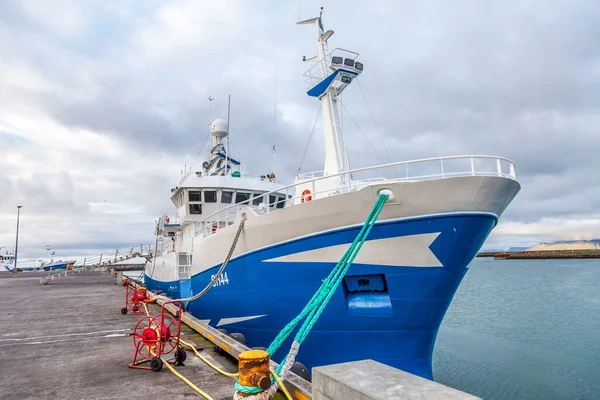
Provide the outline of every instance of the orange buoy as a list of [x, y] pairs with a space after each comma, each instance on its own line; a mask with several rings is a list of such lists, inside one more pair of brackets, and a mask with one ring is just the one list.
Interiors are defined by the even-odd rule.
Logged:
[[306, 189], [302, 192], [301, 197], [301, 203], [307, 202], [312, 200], [311, 190]]

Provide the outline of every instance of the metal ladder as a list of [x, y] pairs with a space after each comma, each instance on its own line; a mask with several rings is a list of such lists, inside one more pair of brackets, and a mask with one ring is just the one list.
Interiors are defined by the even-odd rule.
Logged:
[[179, 280], [186, 280], [191, 278], [191, 273], [192, 255], [185, 252], [178, 252], [177, 257], [177, 268]]

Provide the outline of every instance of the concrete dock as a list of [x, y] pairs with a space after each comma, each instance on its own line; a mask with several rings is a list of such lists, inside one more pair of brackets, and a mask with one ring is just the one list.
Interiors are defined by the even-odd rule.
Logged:
[[[124, 288], [114, 284], [114, 277], [107, 272], [86, 272], [76, 276], [54, 281], [50, 285], [40, 286], [40, 278], [48, 273], [28, 272], [16, 273], [0, 272], [0, 305], [2, 312], [0, 332], [0, 399], [184, 399], [198, 397], [194, 391], [165, 368], [159, 373], [128, 368], [134, 352], [131, 332], [140, 315], [121, 315], [120, 310], [124, 302]], [[217, 374], [189, 351], [184, 367], [177, 367], [178, 371], [217, 400], [232, 399], [235, 379]], [[228, 359], [215, 354], [213, 345], [185, 326], [181, 338], [206, 347], [201, 353], [216, 359], [230, 371], [237, 371], [237, 366]], [[151, 304], [151, 314], [158, 314], [158, 306]]]

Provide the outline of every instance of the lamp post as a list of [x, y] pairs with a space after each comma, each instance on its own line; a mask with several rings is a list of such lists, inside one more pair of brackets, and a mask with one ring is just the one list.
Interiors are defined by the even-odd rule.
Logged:
[[17, 273], [17, 264], [18, 248], [19, 230], [20, 210], [23, 206], [17, 206], [18, 213], [17, 216], [17, 221], [16, 238], [15, 251], [14, 264], [13, 273]]

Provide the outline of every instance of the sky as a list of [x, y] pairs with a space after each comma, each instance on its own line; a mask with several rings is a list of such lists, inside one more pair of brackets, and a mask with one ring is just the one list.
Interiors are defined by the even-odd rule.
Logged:
[[47, 243], [60, 255], [96, 254], [153, 242], [154, 220], [171, 209], [170, 189], [178, 184], [182, 169], [201, 164], [210, 120], [227, 116], [227, 97], [231, 95], [231, 138], [233, 154], [248, 165], [248, 171], [257, 175], [270, 172], [273, 137], [277, 147], [276, 175], [290, 183], [302, 163], [302, 171], [323, 169], [323, 140], [319, 122], [309, 143], [320, 104], [307, 96], [303, 73], [309, 66], [300, 59], [315, 54], [314, 29], [294, 23], [317, 15], [323, 5], [325, 28], [335, 30], [329, 46], [357, 50], [366, 70], [344, 94], [346, 138], [352, 167], [438, 156], [470, 154], [498, 155], [513, 160], [522, 189], [502, 217], [484, 247], [490, 249], [532, 245], [541, 241], [600, 238], [600, 134], [600, 46], [596, 40], [600, 32], [600, 3], [594, 0], [410, 1], [269, 1], [123, 0], [49, 1], [5, 0], [0, 3], [0, 246], [14, 247], [17, 205], [21, 205], [20, 256], [42, 257]]

